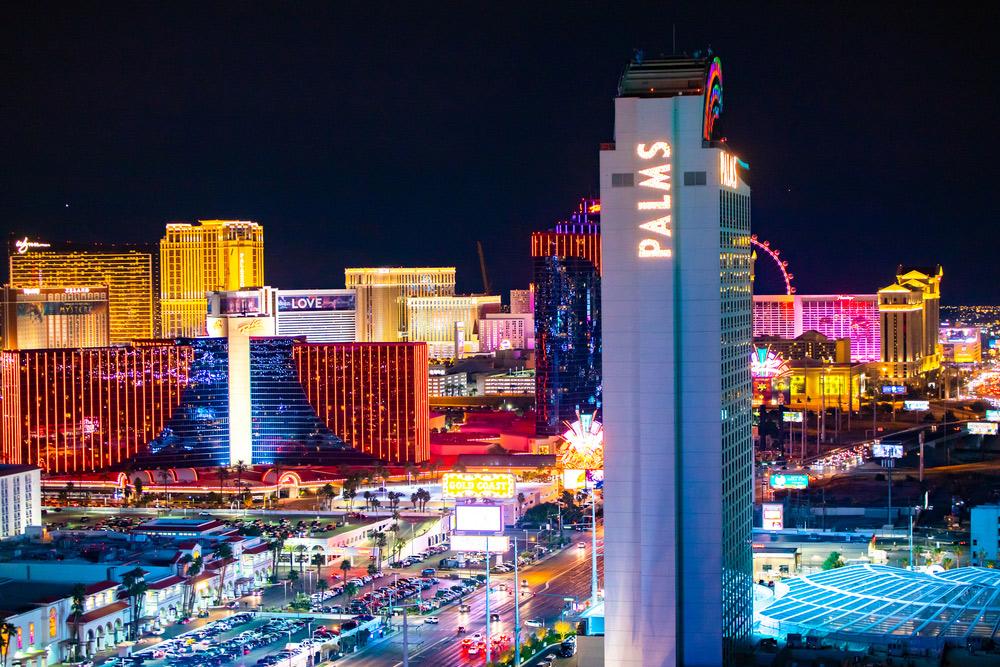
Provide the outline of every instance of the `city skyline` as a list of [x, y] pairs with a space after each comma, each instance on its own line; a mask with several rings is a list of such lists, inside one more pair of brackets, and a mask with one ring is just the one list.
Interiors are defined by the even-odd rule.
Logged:
[[[800, 292], [872, 293], [891, 265], [943, 263], [947, 274], [943, 303], [989, 303], [992, 285], [972, 267], [992, 267], [986, 245], [966, 243], [993, 205], [977, 179], [938, 178], [942, 165], [957, 165], [989, 182], [995, 173], [990, 141], [973, 140], [965, 109], [977, 108], [976, 81], [986, 78], [982, 31], [967, 17], [915, 11], [895, 31], [869, 31], [864, 25], [889, 23], [891, 9], [867, 8], [863, 20], [847, 11], [818, 26], [806, 10], [758, 14], [756, 9], [722, 5], [705, 10], [595, 7], [565, 15], [550, 8], [526, 23], [513, 14], [476, 19], [459, 15], [467, 29], [453, 32], [438, 28], [441, 16], [418, 11], [371, 15], [323, 7], [279, 17], [263, 10], [210, 8], [197, 25], [189, 25], [184, 8], [150, 7], [96, 24], [83, 11], [62, 7], [44, 20], [25, 8], [7, 24], [10, 49], [6, 124], [23, 129], [9, 139], [7, 191], [21, 193], [0, 205], [8, 230], [49, 240], [154, 242], [168, 221], [216, 217], [259, 220], [269, 231], [269, 284], [284, 288], [340, 287], [345, 266], [456, 265], [462, 292], [481, 291], [475, 242], [483, 241], [496, 293], [527, 285], [531, 269], [525, 253], [530, 233], [562, 219], [580, 195], [596, 195], [594, 146], [609, 139], [612, 85], [635, 46], [652, 56], [670, 49], [675, 28], [677, 52], [715, 47], [731, 63], [725, 103], [734, 112], [724, 131], [753, 168], [748, 176], [756, 192], [753, 231], [784, 249]], [[197, 43], [206, 33], [230, 38], [227, 58], [199, 58]], [[415, 224], [437, 240], [415, 251], [409, 240]], [[927, 94], [923, 80], [946, 80], [952, 81], [945, 96]], [[947, 223], [953, 243], [914, 231]], [[524, 163], [523, 156], [540, 147], [548, 157]], [[437, 44], [432, 55], [419, 48], [430, 38]], [[759, 290], [773, 282], [762, 269]]]

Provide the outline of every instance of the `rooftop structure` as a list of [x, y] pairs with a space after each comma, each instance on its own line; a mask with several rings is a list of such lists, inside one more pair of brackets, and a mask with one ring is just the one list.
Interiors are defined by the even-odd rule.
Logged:
[[818, 634], [843, 640], [859, 640], [875, 642], [881, 639], [907, 637], [939, 638], [961, 642], [970, 637], [995, 638], [1000, 630], [1000, 571], [975, 567], [964, 567], [933, 574], [877, 565], [853, 565], [787, 580], [777, 587], [775, 600], [758, 611], [761, 632], [773, 634], [804, 633]]

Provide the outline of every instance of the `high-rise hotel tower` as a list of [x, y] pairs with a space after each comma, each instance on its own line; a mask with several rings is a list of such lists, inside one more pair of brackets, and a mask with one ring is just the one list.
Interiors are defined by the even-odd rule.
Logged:
[[600, 183], [602, 209], [603, 407], [606, 449], [605, 487], [606, 665], [654, 667], [734, 664], [733, 652], [749, 639], [752, 619], [751, 527], [752, 512], [751, 386], [748, 361], [751, 339], [750, 190], [742, 178], [747, 168], [721, 138], [722, 78], [720, 59], [683, 57], [631, 63], [622, 76], [615, 104], [615, 143], [601, 146]]
[[256, 222], [225, 220], [202, 220], [196, 225], [181, 223], [167, 223], [165, 236], [160, 240], [162, 323], [162, 332], [165, 337], [197, 337], [206, 335], [207, 292], [238, 290], [245, 287], [260, 287], [264, 285], [263, 266], [263, 227]]

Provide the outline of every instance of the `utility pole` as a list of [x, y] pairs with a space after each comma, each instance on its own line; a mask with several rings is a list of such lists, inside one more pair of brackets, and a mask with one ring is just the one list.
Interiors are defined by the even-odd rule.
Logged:
[[[407, 609], [405, 605], [403, 607], [403, 650], [403, 659], [402, 663], [403, 667], [408, 667], [408, 624]], [[487, 656], [487, 663], [489, 659]]]
[[893, 524], [892, 515], [892, 479], [891, 474], [895, 459], [894, 458], [884, 459], [887, 471], [888, 493], [888, 499], [887, 520], [891, 530]]
[[[520, 667], [521, 663], [520, 638], [521, 633], [520, 614], [519, 610], [520, 598], [519, 585], [520, 587], [519, 568], [519, 562], [517, 544], [517, 537], [515, 533], [513, 537], [514, 549], [513, 553], [514, 559], [514, 572], [515, 576], [514, 583], [514, 595], [515, 599], [514, 604], [514, 667]], [[526, 548], [527, 546], [527, 534], [526, 536]]]
[[486, 622], [486, 639], [485, 660], [488, 666], [491, 661], [491, 622], [490, 617], [491, 613], [490, 608], [491, 589], [490, 576], [492, 553], [490, 550], [489, 538], [487, 538], [486, 578], [486, 600], [485, 604]]
[[591, 574], [591, 579], [592, 605], [596, 605], [598, 601], [598, 578], [597, 559], [598, 555], [596, 529], [596, 485], [591, 494], [592, 541]]
[[925, 431], [921, 430], [918, 435], [919, 447], [919, 482], [923, 483], [924, 471], [924, 453], [925, 435]]
[[913, 555], [913, 511], [911, 507], [909, 522], [909, 568], [907, 569], [914, 570]]

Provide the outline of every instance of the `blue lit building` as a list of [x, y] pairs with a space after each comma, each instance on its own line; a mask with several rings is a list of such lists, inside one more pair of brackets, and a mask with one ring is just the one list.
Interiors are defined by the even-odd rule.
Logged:
[[[370, 463], [373, 458], [352, 448], [332, 432], [316, 414], [301, 386], [293, 356], [293, 346], [304, 341], [301, 337], [265, 337], [251, 339], [249, 350], [250, 371], [251, 457], [246, 464], [357, 464]], [[195, 339], [177, 339], [177, 344], [190, 346], [194, 352], [188, 383], [182, 393], [180, 403], [160, 436], [150, 444], [149, 462], [161, 466], [207, 467], [236, 464], [231, 454], [229, 353], [227, 338], [200, 338]]]
[[584, 199], [569, 222], [561, 223], [551, 230], [532, 234], [533, 280], [535, 287], [536, 387], [536, 430], [539, 435], [557, 435], [565, 430], [564, 422], [575, 420], [577, 412], [591, 413], [600, 411], [602, 384], [600, 202]]

